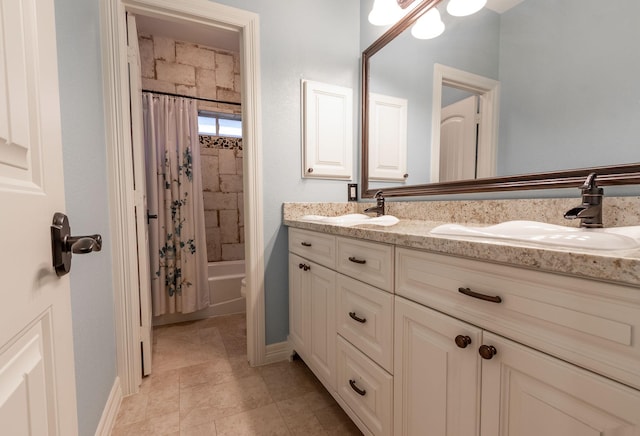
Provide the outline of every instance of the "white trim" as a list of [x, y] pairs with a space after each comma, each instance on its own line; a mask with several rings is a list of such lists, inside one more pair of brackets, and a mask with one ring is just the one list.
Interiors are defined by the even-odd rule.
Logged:
[[106, 403], [100, 420], [96, 429], [95, 436], [107, 436], [111, 435], [118, 414], [122, 399], [122, 392], [119, 378], [116, 377], [109, 396]]
[[264, 361], [264, 364], [269, 364], [277, 362], [289, 360], [293, 352], [293, 351], [288, 341], [285, 341], [277, 343], [266, 345], [266, 353]]
[[479, 124], [477, 178], [496, 176], [496, 169], [499, 110], [499, 82], [495, 80], [461, 70], [436, 63], [434, 67], [434, 73], [432, 103], [431, 171], [431, 183], [439, 183], [440, 141], [440, 128], [442, 105], [442, 86], [446, 85], [477, 94], [480, 99], [480, 110], [481, 116]]
[[263, 364], [265, 359], [264, 290], [264, 249], [262, 183], [262, 164], [259, 44], [259, 20], [257, 14], [203, 0], [102, 0], [101, 19], [106, 126], [110, 217], [112, 234], [113, 272], [118, 374], [121, 380], [123, 394], [136, 393], [141, 381], [140, 347], [135, 234], [135, 223], [133, 219], [133, 198], [128, 104], [129, 94], [126, 55], [126, 34], [125, 11], [174, 21], [179, 20], [224, 28], [241, 32], [241, 49], [244, 164], [245, 250], [247, 286], [247, 326], [248, 360], [252, 366]]

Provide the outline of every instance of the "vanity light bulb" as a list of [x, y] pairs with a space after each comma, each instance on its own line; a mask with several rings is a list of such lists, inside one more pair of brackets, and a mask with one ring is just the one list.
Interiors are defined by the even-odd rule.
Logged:
[[399, 20], [404, 15], [404, 11], [400, 7], [395, 0], [375, 0], [373, 7], [368, 16], [368, 21], [372, 24], [378, 26], [383, 26], [393, 24]]
[[442, 34], [445, 29], [445, 25], [442, 21], [439, 11], [435, 8], [432, 8], [417, 20], [417, 21], [411, 30], [411, 34], [418, 39], [432, 39]]
[[450, 15], [459, 17], [471, 15], [477, 12], [483, 8], [486, 4], [488, 0], [450, 0], [447, 6], [447, 11]]

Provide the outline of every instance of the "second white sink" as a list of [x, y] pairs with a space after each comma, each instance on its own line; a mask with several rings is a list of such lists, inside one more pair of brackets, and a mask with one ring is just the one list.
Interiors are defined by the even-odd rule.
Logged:
[[509, 221], [500, 224], [484, 227], [475, 227], [456, 224], [447, 224], [439, 226], [431, 230], [431, 234], [479, 238], [520, 241], [560, 247], [589, 249], [594, 250], [619, 250], [634, 249], [640, 247], [640, 226], [620, 227], [597, 229], [576, 228], [532, 221]]
[[304, 215], [301, 219], [320, 223], [347, 226], [351, 226], [363, 224], [368, 224], [384, 226], [390, 226], [398, 223], [399, 219], [390, 215], [385, 215], [377, 217], [373, 217], [363, 214], [348, 214], [343, 216], [330, 217], [318, 215]]

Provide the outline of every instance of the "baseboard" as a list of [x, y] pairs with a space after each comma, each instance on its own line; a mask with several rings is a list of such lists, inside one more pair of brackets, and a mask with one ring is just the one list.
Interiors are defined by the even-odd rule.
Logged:
[[290, 358], [292, 351], [288, 341], [283, 341], [283, 342], [272, 344], [267, 345], [266, 348], [265, 359], [264, 364], [268, 364], [288, 360]]
[[114, 427], [122, 399], [122, 392], [119, 377], [116, 377], [99, 423], [94, 436], [110, 436]]

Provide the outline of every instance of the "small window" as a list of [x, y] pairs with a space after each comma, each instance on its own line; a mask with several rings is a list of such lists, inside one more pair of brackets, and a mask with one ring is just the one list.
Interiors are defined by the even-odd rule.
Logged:
[[242, 137], [242, 123], [240, 115], [203, 111], [199, 111], [198, 116], [198, 134], [204, 135], [234, 137], [238, 138]]

